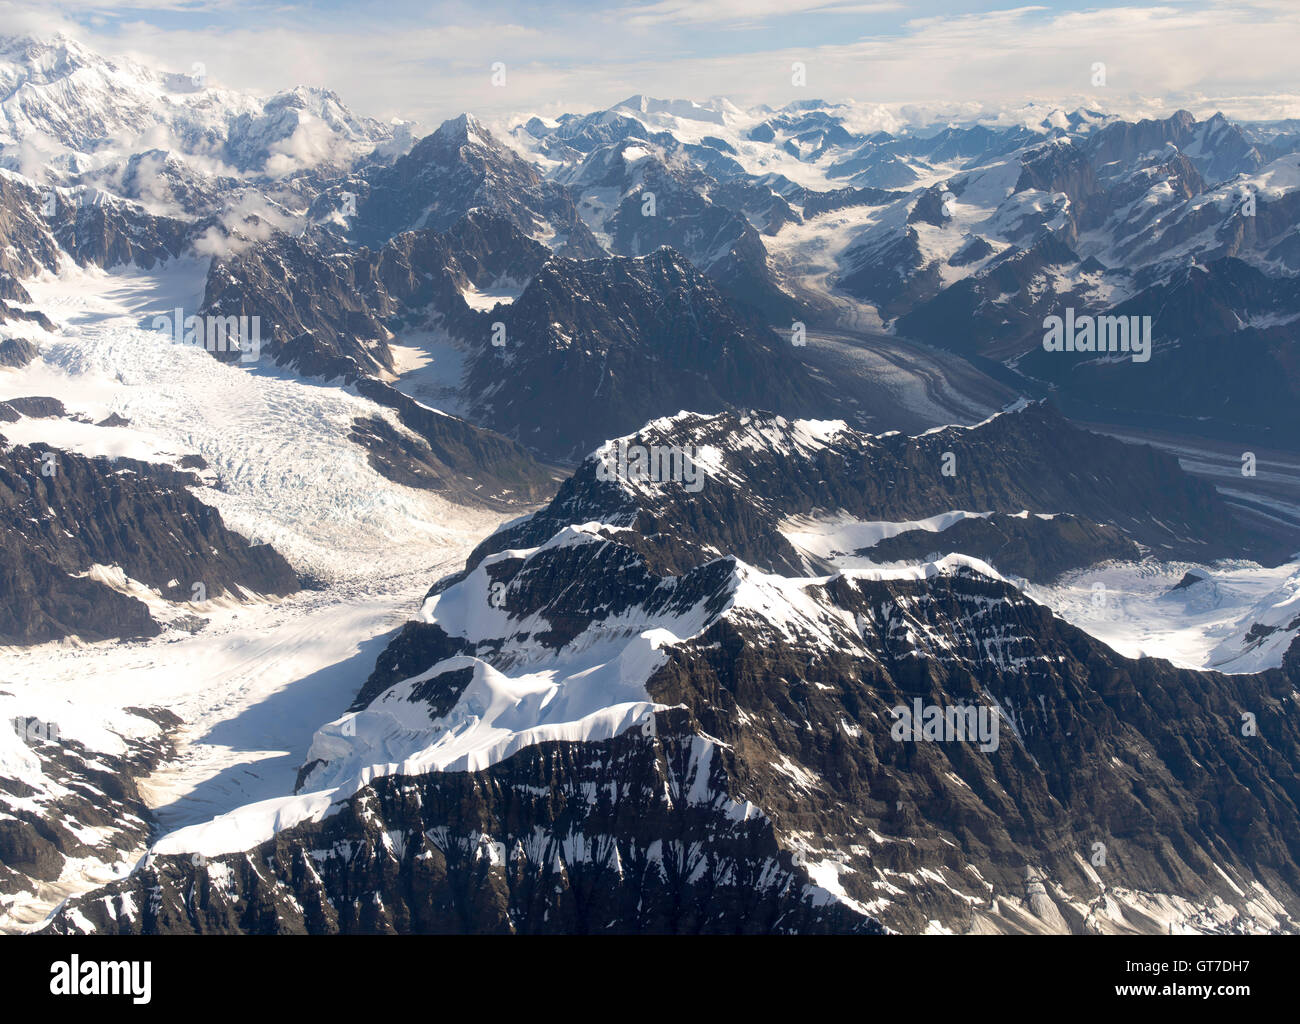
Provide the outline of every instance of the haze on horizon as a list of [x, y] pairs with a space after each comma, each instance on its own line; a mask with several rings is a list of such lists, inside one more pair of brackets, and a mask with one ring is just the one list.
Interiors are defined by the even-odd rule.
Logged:
[[[359, 114], [416, 121], [426, 128], [466, 110], [495, 121], [523, 113], [583, 112], [612, 105], [633, 94], [701, 100], [722, 95], [741, 105], [781, 105], [798, 99], [853, 100], [866, 104], [942, 104], [956, 115], [1033, 101], [1071, 109], [1083, 107], [1133, 116], [1165, 116], [1183, 106], [1201, 118], [1219, 109], [1232, 118], [1266, 120], [1300, 116], [1292, 71], [1300, 30], [1300, 7], [1289, 0], [1168, 0], [1159, 4], [1057, 2], [1015, 7], [997, 3], [829, 0], [636, 0], [606, 7], [583, 0], [568, 0], [539, 9], [492, 0], [422, 4], [407, 0], [378, 4], [321, 0], [284, 6], [253, 0], [129, 0], [124, 4], [87, 0], [0, 0], [0, 21], [7, 34], [67, 35], [101, 54], [127, 56], [157, 68], [184, 72], [201, 60], [214, 84], [265, 94], [304, 85], [330, 88]], [[792, 80], [796, 61], [806, 68], [802, 86]], [[1098, 63], [1105, 65], [1105, 86], [1093, 85]]]

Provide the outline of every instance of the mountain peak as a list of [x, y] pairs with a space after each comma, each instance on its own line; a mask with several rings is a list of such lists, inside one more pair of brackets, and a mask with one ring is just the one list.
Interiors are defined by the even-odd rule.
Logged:
[[702, 121], [719, 124], [724, 124], [723, 115], [718, 111], [689, 100], [667, 100], [650, 97], [643, 94], [635, 94], [615, 105], [614, 109], [625, 109], [645, 114], [665, 114], [686, 120]]
[[57, 32], [47, 37], [32, 35], [0, 35], [0, 59], [27, 65], [31, 73], [42, 80], [63, 76], [81, 67], [103, 63], [103, 58], [63, 32]]
[[486, 127], [470, 113], [464, 112], [456, 117], [445, 120], [434, 133], [433, 138], [444, 143], [461, 145], [474, 142], [485, 144], [492, 144], [494, 140]]

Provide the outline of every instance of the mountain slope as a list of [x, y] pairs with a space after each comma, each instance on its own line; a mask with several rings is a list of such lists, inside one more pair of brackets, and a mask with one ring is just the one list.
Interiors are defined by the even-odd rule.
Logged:
[[[503, 529], [472, 555], [465, 572], [435, 585], [419, 617], [395, 637], [348, 713], [318, 731], [294, 796], [265, 802], [165, 837], [131, 877], [61, 908], [49, 932], [531, 932], [876, 931], [1129, 932], [1279, 930], [1300, 904], [1300, 725], [1293, 702], [1295, 664], [1243, 677], [1185, 670], [1154, 659], [1127, 660], [1032, 601], [985, 565], [961, 556], [899, 570], [777, 576], [718, 549], [718, 541], [763, 552], [754, 519], [718, 517], [716, 509], [753, 506], [759, 523], [800, 504], [798, 480], [821, 480], [822, 509], [844, 511], [856, 489], [868, 500], [879, 482], [856, 470], [837, 488], [831, 467], [854, 464], [841, 426], [721, 417], [662, 420], [631, 440], [696, 446], [708, 473], [699, 492], [672, 481], [600, 477], [598, 451], [542, 514]], [[915, 703], [972, 716], [969, 739], [899, 734], [898, 721]], [[1038, 439], [1045, 413], [1029, 406], [966, 432], [1000, 453], [984, 469], [1002, 467], [1018, 425]], [[1053, 460], [1034, 484], [1061, 497], [1071, 494], [1069, 466]], [[1258, 730], [1241, 729], [1243, 708], [1256, 717]]]
[[497, 349], [480, 343], [464, 378], [474, 417], [538, 450], [566, 458], [577, 458], [608, 437], [622, 434], [648, 419], [688, 408], [715, 411], [730, 407], [761, 404], [796, 416], [836, 405], [795, 356], [789, 343], [728, 302], [689, 262], [669, 248], [641, 258], [581, 262], [553, 260], [545, 265], [510, 306], [482, 316], [483, 336], [488, 336], [488, 320], [503, 323], [505, 344]]
[[0, 586], [6, 598], [0, 621], [0, 643], [32, 644], [73, 635], [86, 640], [157, 635], [159, 628], [145, 603], [110, 586], [97, 569], [108, 566], [122, 573], [122, 584], [148, 587], [172, 602], [205, 601], [231, 593], [286, 595], [298, 590], [298, 579], [286, 561], [269, 545], [254, 546], [226, 528], [219, 513], [190, 494], [185, 487], [200, 483], [195, 475], [131, 460], [91, 460], [70, 452], [22, 446], [8, 447], [0, 434]]
[[[501, 144], [470, 114], [447, 121], [389, 166], [377, 166], [343, 184], [355, 193], [356, 217], [346, 222], [348, 236], [363, 244], [378, 246], [400, 232], [426, 228], [443, 232], [476, 208], [509, 220], [524, 236], [545, 241], [555, 251], [578, 258], [601, 256], [604, 252], [579, 217], [571, 197], [563, 187], [542, 177], [534, 166]], [[336, 199], [318, 200], [317, 210]]]

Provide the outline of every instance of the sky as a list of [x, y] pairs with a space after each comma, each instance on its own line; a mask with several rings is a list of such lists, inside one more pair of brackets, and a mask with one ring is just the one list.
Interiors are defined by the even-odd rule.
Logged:
[[[129, 56], [161, 69], [185, 71], [202, 61], [212, 83], [265, 94], [303, 84], [331, 87], [359, 114], [433, 124], [467, 110], [491, 119], [524, 112], [548, 114], [604, 108], [633, 94], [701, 100], [723, 95], [742, 105], [816, 98], [886, 104], [1043, 102], [1124, 112], [1167, 113], [1184, 106], [1201, 116], [1219, 108], [1232, 117], [1300, 117], [1300, 91], [1295, 70], [1300, 49], [1300, 0], [1170, 0], [1157, 4], [1052, 3], [1031, 5], [921, 0], [573, 0], [525, 4], [487, 0], [282, 3], [259, 0], [0, 0], [0, 33], [67, 34], [103, 54]], [[803, 65], [803, 82], [796, 81], [795, 63]]]

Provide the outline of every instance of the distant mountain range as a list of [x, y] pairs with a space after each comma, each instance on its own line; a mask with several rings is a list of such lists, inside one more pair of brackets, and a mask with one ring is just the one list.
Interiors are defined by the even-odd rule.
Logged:
[[[357, 373], [389, 371], [382, 352], [348, 351], [350, 334], [367, 343], [388, 339], [389, 318], [417, 300], [425, 316], [454, 322], [467, 284], [508, 304], [549, 258], [641, 257], [669, 245], [706, 276], [729, 303], [777, 328], [877, 318], [897, 334], [1001, 364], [1028, 392], [1057, 392], [1067, 409], [1286, 446], [1295, 429], [1300, 385], [1288, 354], [1299, 322], [1300, 126], [1236, 124], [1219, 115], [1200, 122], [1186, 112], [1134, 123], [1095, 111], [1041, 110], [1037, 120], [887, 131], [859, 129], [855, 106], [808, 99], [778, 111], [633, 98], [608, 110], [492, 129], [466, 113], [414, 143], [408, 125], [385, 125], [354, 116], [334, 94], [305, 88], [263, 100], [97, 56], [62, 37], [51, 42], [9, 39], [0, 61], [0, 164], [22, 174], [24, 154], [43, 146], [61, 154], [40, 164], [37, 184], [54, 189], [54, 214], [37, 225], [23, 179], [5, 180], [6, 236], [23, 238], [24, 267], [0, 266], [0, 301], [21, 297], [15, 278], [60, 250], [97, 265], [147, 264], [194, 246], [229, 260], [267, 260], [256, 248], [317, 245], [324, 258], [310, 267], [297, 256], [293, 281], [308, 292], [332, 292], [336, 310], [285, 309], [254, 279], [233, 284], [215, 264], [207, 302], [267, 307], [263, 315], [309, 373]], [[456, 250], [421, 253], [419, 273], [455, 276], [454, 286], [381, 297], [329, 265], [339, 254], [382, 253], [408, 232], [454, 232], [466, 216], [505, 220], [516, 235], [466, 240], [480, 256], [467, 270]], [[1077, 316], [1151, 316], [1152, 360], [1139, 365], [1098, 352], [1044, 352], [1044, 320], [1071, 308]], [[484, 400], [481, 381], [465, 381], [467, 408], [549, 457], [578, 455], [533, 418], [503, 416], [501, 402]], [[483, 328], [473, 322], [448, 325], [471, 349], [482, 346]], [[676, 412], [668, 395], [653, 414]], [[90, 189], [103, 205], [81, 208]]]

